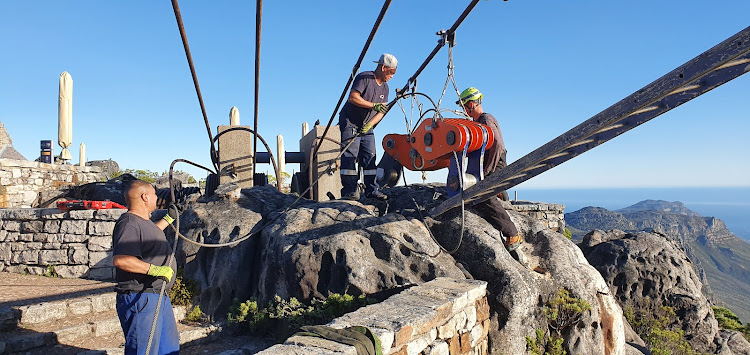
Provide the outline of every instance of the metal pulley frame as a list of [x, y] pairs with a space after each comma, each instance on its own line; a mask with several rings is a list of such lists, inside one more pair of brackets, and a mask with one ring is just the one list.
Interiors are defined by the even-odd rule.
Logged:
[[[465, 191], [463, 195], [465, 203], [475, 204], [495, 196], [499, 193], [534, 177], [640, 125], [672, 109], [750, 71], [750, 27], [748, 27], [594, 116], [478, 183]], [[436, 216], [461, 205], [461, 195], [450, 198], [430, 211], [430, 216]]]

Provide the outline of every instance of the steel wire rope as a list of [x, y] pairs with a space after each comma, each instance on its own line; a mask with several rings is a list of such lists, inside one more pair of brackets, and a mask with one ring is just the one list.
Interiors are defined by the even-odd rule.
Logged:
[[171, 2], [175, 16], [185, 52], [191, 73], [192, 78], [199, 102], [204, 121], [211, 146], [211, 159], [217, 174], [219, 170], [218, 161], [218, 157], [214, 142], [212, 139], [213, 137], [207, 115], [198, 80], [190, 50], [180, 11], [178, 3], [178, 0], [172, 0]]
[[[322, 135], [323, 138], [325, 138], [342, 103], [355, 77], [364, 58], [385, 15], [392, 0], [385, 0], [382, 8], [365, 43], [358, 59], [351, 72], [344, 89], [341, 94], [336, 106]], [[322, 143], [322, 139], [311, 153], [311, 155], [317, 155], [318, 152]]]
[[[255, 44], [254, 89], [254, 125], [253, 129], [256, 133], [258, 130], [259, 95], [260, 56], [261, 44], [261, 32], [262, 10], [262, 0], [256, 0], [256, 39]], [[257, 135], [254, 135], [253, 148], [253, 158], [252, 173], [254, 177], [256, 171], [257, 161]], [[276, 184], [280, 185], [280, 181]]]
[[269, 154], [271, 164], [274, 168], [275, 177], [277, 181], [277, 186], [277, 190], [281, 191], [281, 184], [279, 183], [280, 172], [280, 168], [277, 164], [273, 153], [266, 141], [258, 134], [253, 130], [249, 128], [241, 126], [234, 126], [219, 133], [213, 138], [212, 142], [215, 142], [222, 135], [234, 131], [247, 131], [251, 133], [260, 140], [266, 148]]

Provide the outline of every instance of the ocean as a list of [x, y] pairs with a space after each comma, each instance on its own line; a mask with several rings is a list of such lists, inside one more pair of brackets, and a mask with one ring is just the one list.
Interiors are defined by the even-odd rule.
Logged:
[[649, 199], [653, 200], [678, 201], [683, 203], [688, 208], [706, 217], [715, 217], [723, 220], [731, 232], [750, 243], [750, 187], [717, 187], [681, 188], [617, 188], [583, 189], [512, 189], [508, 192], [512, 200], [517, 192], [518, 200], [534, 201], [564, 204], [566, 213], [576, 211], [584, 207], [593, 206], [614, 210], [630, 206], [638, 202]]

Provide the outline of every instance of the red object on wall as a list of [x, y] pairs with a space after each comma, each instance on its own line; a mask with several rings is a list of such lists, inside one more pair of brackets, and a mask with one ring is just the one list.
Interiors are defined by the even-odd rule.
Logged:
[[110, 201], [102, 201], [80, 200], [67, 200], [63, 201], [57, 201], [57, 208], [61, 210], [76, 210], [93, 209], [97, 210], [102, 209], [111, 209], [115, 208], [122, 209], [126, 209], [126, 207], [118, 203]]

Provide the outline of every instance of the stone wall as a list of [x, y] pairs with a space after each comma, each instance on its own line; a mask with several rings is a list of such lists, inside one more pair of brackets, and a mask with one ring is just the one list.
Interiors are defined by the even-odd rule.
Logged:
[[[487, 283], [483, 281], [439, 278], [424, 284], [410, 288], [380, 303], [367, 306], [332, 321], [328, 326], [339, 329], [351, 326], [366, 326], [380, 339], [384, 354], [405, 355], [429, 354], [472, 355], [483, 355], [488, 353], [489, 309], [486, 294]], [[315, 337], [303, 336], [292, 336], [282, 344], [276, 345], [262, 352], [258, 355], [285, 354], [346, 354], [356, 355], [355, 347]]]
[[11, 159], [0, 159], [0, 197], [0, 208], [25, 208], [31, 207], [41, 191], [56, 189], [60, 186], [69, 185], [76, 185], [98, 181], [106, 176], [99, 167], [82, 167], [75, 165], [58, 165]]
[[81, 277], [99, 280], [110, 280], [114, 278], [114, 269], [112, 263], [112, 232], [115, 222], [125, 209], [62, 211], [58, 209], [0, 209], [0, 271], [41, 275], [49, 272], [53, 268], [58, 275], [65, 278], [76, 278]]
[[561, 233], [565, 230], [564, 209], [565, 205], [559, 204], [525, 201], [511, 201], [508, 208], [529, 216], [542, 222], [551, 230]]

